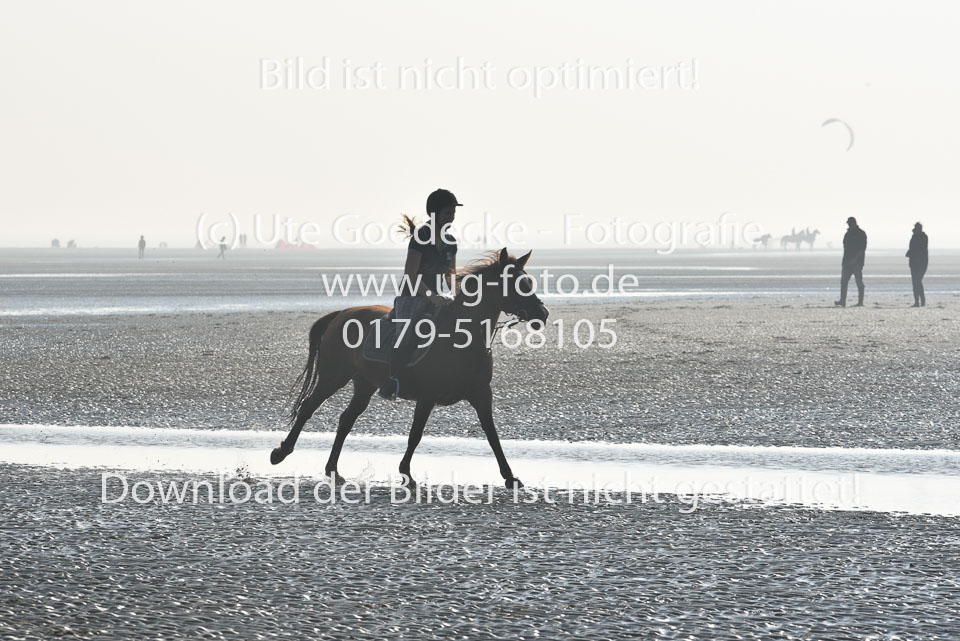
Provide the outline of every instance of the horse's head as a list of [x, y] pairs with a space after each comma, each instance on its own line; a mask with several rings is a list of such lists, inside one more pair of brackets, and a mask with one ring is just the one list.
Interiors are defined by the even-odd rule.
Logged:
[[491, 254], [488, 259], [467, 269], [459, 275], [460, 293], [466, 300], [477, 301], [467, 304], [472, 306], [481, 299], [485, 299], [491, 296], [499, 297], [500, 308], [505, 313], [517, 316], [520, 320], [545, 322], [548, 316], [548, 311], [536, 294], [536, 282], [523, 270], [532, 253], [531, 251], [519, 258], [511, 256], [505, 247], [500, 252]]
[[536, 285], [532, 277], [525, 273], [524, 268], [532, 254], [532, 250], [520, 258], [515, 258], [508, 253], [507, 249], [503, 248], [499, 254], [498, 263], [500, 267], [501, 291], [505, 293], [503, 311], [508, 314], [516, 316], [522, 321], [538, 321], [543, 324], [547, 320], [549, 313], [546, 307], [536, 294]]

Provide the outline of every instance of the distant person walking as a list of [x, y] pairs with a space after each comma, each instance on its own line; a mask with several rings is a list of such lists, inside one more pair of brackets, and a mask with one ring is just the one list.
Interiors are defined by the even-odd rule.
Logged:
[[858, 225], [855, 217], [849, 217], [847, 221], [848, 229], [843, 239], [843, 250], [841, 281], [841, 288], [840, 299], [834, 304], [845, 308], [848, 286], [851, 275], [855, 277], [858, 290], [858, 302], [856, 306], [863, 306], [864, 294], [863, 270], [865, 257], [865, 251], [867, 247], [867, 235]]
[[921, 223], [916, 222], [906, 255], [909, 260], [915, 303], [911, 307], [918, 307], [925, 306], [925, 296], [922, 281], [928, 266], [928, 238]]
[[219, 253], [217, 257], [219, 259], [225, 259], [225, 252], [227, 248], [226, 239], [225, 235], [220, 239], [219, 246]]
[[146, 243], [145, 239], [142, 234], [138, 243], [138, 256], [141, 260], [144, 258]]

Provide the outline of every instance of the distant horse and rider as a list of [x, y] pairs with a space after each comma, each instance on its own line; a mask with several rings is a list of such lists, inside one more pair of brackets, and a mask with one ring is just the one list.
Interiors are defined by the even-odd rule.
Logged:
[[793, 244], [798, 251], [803, 243], [809, 244], [811, 251], [818, 236], [822, 232], [818, 229], [811, 230], [808, 228], [798, 232], [794, 228], [791, 232], [791, 234], [781, 237], [781, 245], [782, 249], [787, 249], [788, 245]]
[[[476, 411], [482, 429], [495, 456], [507, 488], [523, 487], [505, 458], [494, 422], [492, 389], [493, 359], [489, 346], [490, 331], [503, 313], [543, 327], [549, 312], [534, 292], [534, 284], [524, 268], [532, 252], [516, 259], [504, 248], [485, 260], [456, 274], [456, 294], [452, 303], [440, 309], [435, 319], [435, 339], [426, 355], [414, 365], [405, 370], [398, 396], [416, 402], [407, 448], [398, 468], [406, 484], [414, 484], [410, 472], [411, 460], [433, 409], [466, 400]], [[376, 391], [387, 383], [390, 374], [389, 365], [364, 358], [364, 341], [374, 330], [376, 321], [389, 313], [391, 307], [374, 305], [354, 307], [328, 313], [314, 323], [309, 333], [308, 361], [298, 380], [301, 388], [290, 414], [291, 429], [280, 445], [271, 452], [270, 462], [277, 465], [293, 452], [301, 430], [321, 404], [349, 382], [353, 381], [353, 395], [347, 408], [340, 416], [335, 438], [324, 472], [338, 481], [343, 479], [337, 473], [338, 460], [346, 437]], [[479, 281], [476, 288], [461, 287], [468, 277]]]
[[772, 236], [769, 232], [760, 236], [753, 240], [754, 247], [761, 246], [765, 249], [768, 247], [769, 242], [772, 238]]

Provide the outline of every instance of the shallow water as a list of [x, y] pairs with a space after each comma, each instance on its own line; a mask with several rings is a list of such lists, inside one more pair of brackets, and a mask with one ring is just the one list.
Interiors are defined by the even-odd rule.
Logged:
[[[357, 280], [344, 290], [324, 287], [323, 278], [354, 276], [361, 279], [398, 276], [403, 255], [392, 251], [315, 251], [239, 250], [231, 253], [228, 260], [218, 261], [209, 253], [187, 250], [156, 250], [142, 261], [126, 250], [36, 250], [0, 249], [0, 317], [137, 315], [161, 313], [243, 312], [329, 310], [360, 304], [389, 303], [394, 295], [389, 286], [385, 292], [363, 296]], [[538, 250], [527, 271], [540, 283], [542, 297], [547, 301], [591, 303], [606, 300], [715, 299], [822, 297], [829, 301], [835, 296], [839, 277], [839, 253], [832, 251], [682, 252], [674, 254], [605, 250]], [[910, 294], [909, 270], [900, 251], [873, 250], [865, 275], [872, 300]], [[935, 257], [925, 281], [930, 300], [956, 299], [960, 294], [960, 253], [947, 251]], [[569, 273], [579, 283], [577, 291], [571, 291], [571, 281], [559, 285], [558, 276]], [[595, 277], [608, 273], [608, 265], [613, 265], [613, 288], [604, 277], [593, 286]], [[615, 285], [624, 274], [636, 277], [621, 290]], [[464, 251], [462, 265], [477, 256]]]
[[[865, 510], [960, 516], [960, 451], [858, 450], [803, 448], [576, 443], [505, 440], [503, 444], [515, 472], [532, 488], [618, 492], [628, 491], [649, 495], [669, 494], [795, 504], [828, 509]], [[271, 466], [266, 456], [284, 434], [250, 431], [1, 425], [0, 438], [4, 443], [0, 463], [39, 465], [72, 469], [93, 468], [170, 473], [317, 477], [322, 473], [334, 434], [302, 434], [297, 451], [279, 466]], [[484, 440], [428, 437], [421, 444], [414, 459], [414, 477], [429, 485], [458, 486], [498, 483], [497, 466]], [[407, 442], [401, 437], [354, 436], [348, 439], [339, 468], [343, 476], [371, 483], [398, 483], [397, 464]]]

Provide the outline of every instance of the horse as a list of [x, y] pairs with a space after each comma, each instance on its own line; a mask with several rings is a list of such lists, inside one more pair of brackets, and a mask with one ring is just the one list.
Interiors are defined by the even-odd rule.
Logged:
[[816, 229], [811, 232], [809, 232], [804, 236], [803, 242], [807, 242], [810, 246], [810, 250], [812, 251], [814, 243], [818, 235], [821, 233], [819, 229]]
[[786, 249], [788, 244], [792, 243], [796, 245], [796, 249], [799, 250], [802, 243], [809, 243], [811, 251], [817, 236], [821, 233], [819, 229], [816, 229], [811, 232], [808, 227], [806, 230], [799, 232], [792, 232], [791, 234], [781, 237], [781, 245], [782, 249]]
[[[449, 406], [465, 399], [476, 411], [481, 427], [495, 456], [506, 488], [523, 487], [505, 458], [493, 418], [492, 388], [493, 358], [487, 343], [501, 314], [516, 316], [519, 321], [545, 325], [549, 312], [534, 292], [533, 282], [523, 269], [533, 252], [516, 259], [504, 249], [456, 274], [457, 292], [451, 304], [441, 310], [435, 321], [435, 339], [427, 354], [414, 366], [406, 370], [400, 379], [400, 398], [416, 401], [407, 448], [398, 468], [406, 485], [415, 485], [410, 470], [411, 460], [434, 406]], [[323, 402], [352, 380], [353, 396], [339, 419], [336, 435], [325, 469], [326, 475], [340, 482], [337, 466], [342, 447], [356, 420], [367, 407], [371, 397], [387, 380], [388, 365], [363, 359], [363, 343], [373, 322], [387, 314], [391, 308], [381, 305], [353, 307], [328, 313], [315, 322], [310, 329], [307, 363], [297, 380], [300, 390], [289, 415], [290, 432], [270, 454], [271, 464], [279, 464], [293, 451], [302, 428]], [[469, 293], [463, 285], [471, 277], [477, 285]]]
[[754, 248], [761, 246], [765, 249], [767, 248], [768, 244], [772, 237], [772, 234], [767, 233], [761, 236], [760, 236], [753, 240]]

